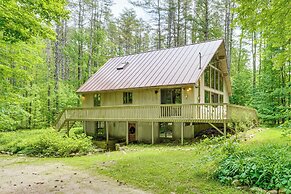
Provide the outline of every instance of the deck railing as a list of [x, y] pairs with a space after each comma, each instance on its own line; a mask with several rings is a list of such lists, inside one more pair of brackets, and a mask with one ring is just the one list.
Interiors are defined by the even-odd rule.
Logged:
[[230, 120], [239, 121], [243, 121], [252, 117], [256, 118], [256, 110], [240, 106], [233, 105], [227, 104], [174, 104], [172, 105], [145, 105], [113, 106], [108, 106], [89, 108], [69, 108], [63, 111], [57, 120], [56, 127], [57, 129], [61, 128], [66, 121], [74, 120], [75, 121], [142, 121], [165, 122], [212, 122], [219, 123], [226, 122]]

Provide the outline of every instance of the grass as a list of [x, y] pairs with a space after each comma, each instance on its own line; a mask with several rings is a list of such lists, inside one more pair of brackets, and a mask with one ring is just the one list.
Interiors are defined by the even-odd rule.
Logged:
[[145, 146], [139, 145], [137, 146], [129, 146], [128, 150], [124, 152], [114, 152], [101, 155], [88, 156], [77, 158], [67, 158], [62, 161], [67, 164], [87, 169], [93, 173], [102, 174], [112, 177], [117, 180], [142, 188], [146, 190], [154, 191], [154, 193], [170, 193], [172, 192], [179, 193], [240, 193], [233, 188], [220, 185], [218, 182], [210, 178], [210, 173], [213, 168], [212, 164], [204, 161], [205, 152], [200, 149], [191, 147], [185, 147], [177, 146], [173, 147], [161, 146]]
[[[212, 174], [216, 167], [215, 160], [211, 159], [212, 155], [210, 150], [206, 148], [203, 144], [197, 144], [193, 145], [182, 146], [152, 145], [128, 145], [124, 151], [114, 152], [110, 152], [103, 154], [95, 154], [86, 156], [67, 158], [41, 158], [37, 159], [33, 158], [31, 162], [43, 163], [48, 162], [61, 162], [86, 171], [94, 175], [102, 174], [114, 178], [114, 179], [149, 191], [155, 193], [169, 193], [173, 192], [178, 193], [222, 193], [244, 193], [234, 188], [222, 185], [217, 181], [212, 178]], [[263, 128], [263, 130], [254, 129], [247, 132], [246, 136], [254, 134], [253, 138], [241, 144], [247, 149], [251, 149], [254, 145], [262, 145], [271, 142], [275, 142], [279, 144], [285, 144], [290, 146], [290, 137], [285, 137], [281, 136], [281, 129], [275, 128]]]

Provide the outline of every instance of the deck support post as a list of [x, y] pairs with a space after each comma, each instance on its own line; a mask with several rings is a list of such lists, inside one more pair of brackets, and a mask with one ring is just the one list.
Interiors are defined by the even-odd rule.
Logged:
[[68, 138], [69, 136], [70, 124], [68, 120], [67, 123], [67, 131], [66, 131]]
[[184, 141], [184, 124], [185, 123], [181, 122], [181, 145], [183, 145]]
[[226, 124], [227, 126], [226, 122], [223, 123], [224, 127], [224, 135], [226, 138]]
[[128, 121], [126, 121], [126, 144], [127, 146], [129, 142], [128, 133]]
[[106, 130], [106, 142], [110, 141], [109, 140], [109, 133], [108, 126], [108, 122], [106, 120], [105, 124]]
[[225, 134], [213, 124], [212, 123], [208, 123], [208, 124], [218, 131], [220, 133], [223, 135]]
[[151, 132], [152, 144], [154, 144], [154, 122], [150, 123], [152, 124], [151, 128]]
[[88, 134], [86, 132], [86, 121], [81, 122], [83, 123], [83, 130], [84, 134]]

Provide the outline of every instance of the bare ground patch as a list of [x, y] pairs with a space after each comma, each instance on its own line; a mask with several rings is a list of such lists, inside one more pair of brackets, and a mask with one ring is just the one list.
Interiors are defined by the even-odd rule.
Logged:
[[72, 167], [59, 163], [54, 163], [34, 164], [26, 163], [27, 161], [26, 157], [14, 158], [6, 158], [0, 157], [1, 161], [0, 172], [0, 194], [13, 193], [77, 193], [102, 193], [110, 194], [108, 193], [133, 194], [144, 194], [147, 192], [133, 188], [120, 182], [115, 181], [109, 178], [102, 176], [92, 176], [86, 172], [75, 169]]

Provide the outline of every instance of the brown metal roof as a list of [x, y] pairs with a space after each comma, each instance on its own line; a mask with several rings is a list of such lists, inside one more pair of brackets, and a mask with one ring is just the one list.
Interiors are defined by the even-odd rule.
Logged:
[[[189, 84], [193, 84], [197, 82], [200, 76], [218, 49], [223, 44], [223, 40], [216, 40], [197, 44], [174, 48], [166, 49], [121, 57], [117, 57], [109, 59], [102, 68], [101, 68], [80, 87], [77, 91], [79, 93], [114, 90], [138, 88], [173, 85]], [[199, 69], [199, 62], [200, 60], [199, 53], [201, 53], [201, 69]], [[123, 64], [126, 64], [123, 69]]]

